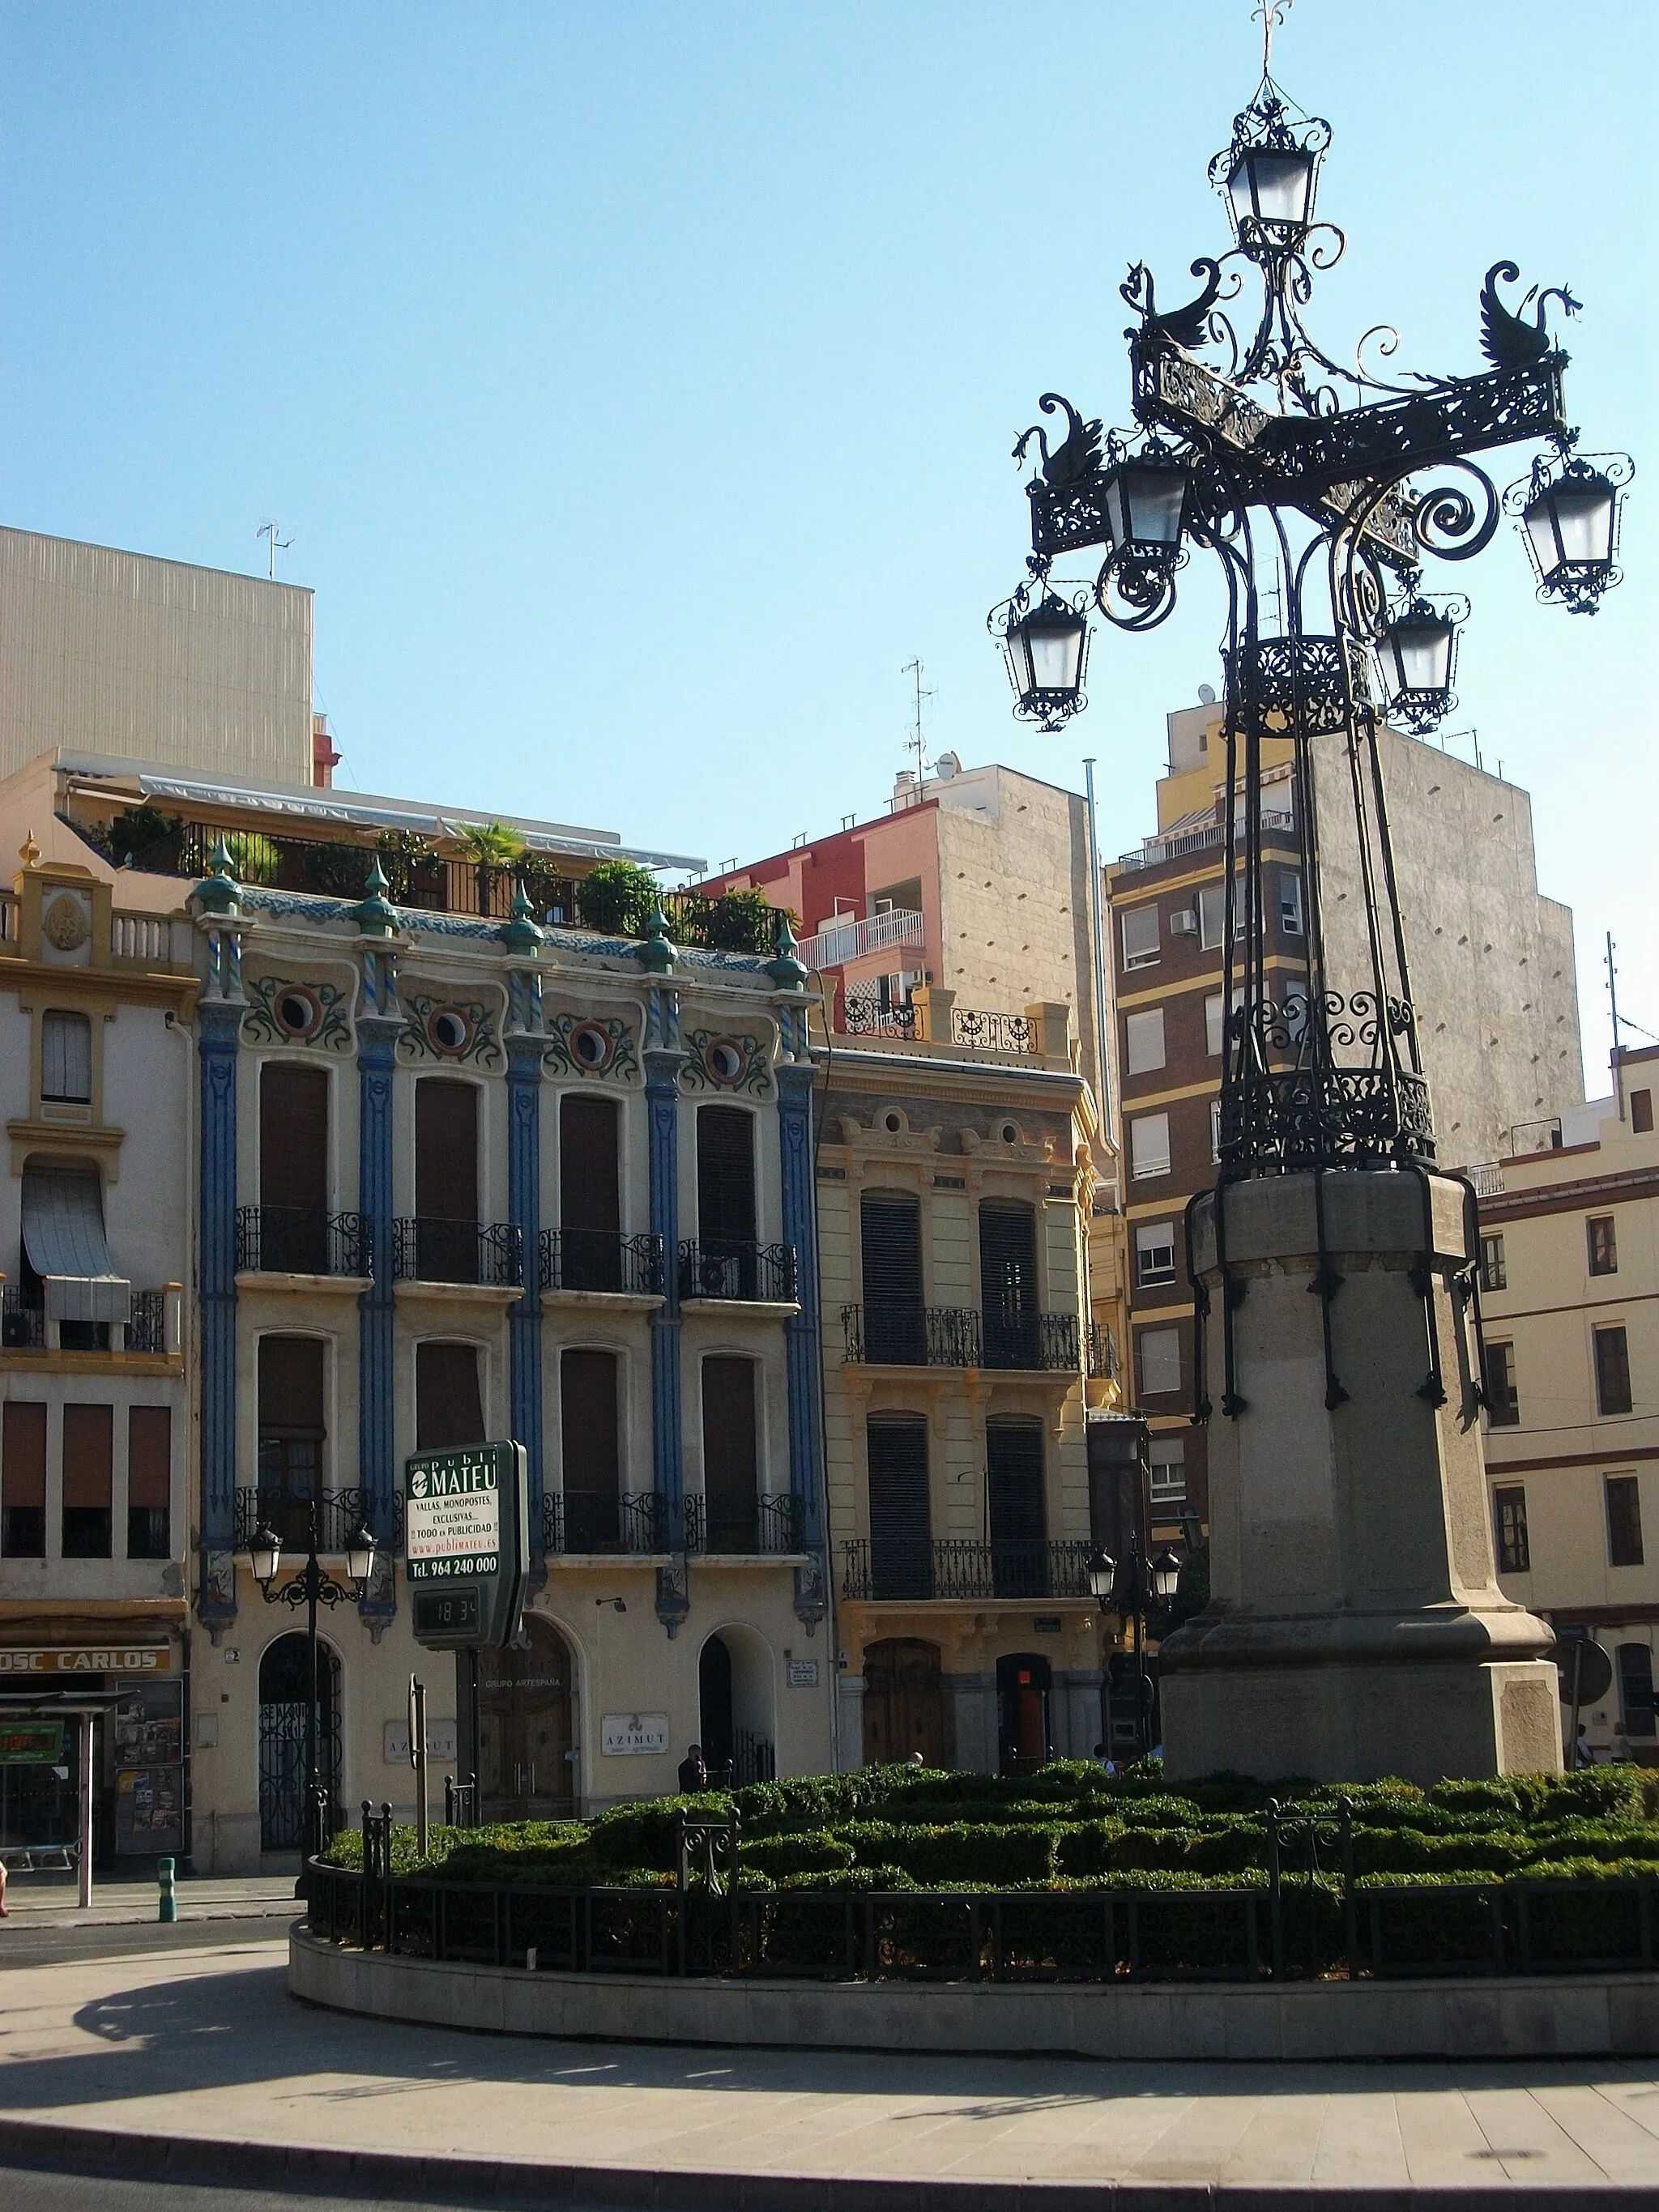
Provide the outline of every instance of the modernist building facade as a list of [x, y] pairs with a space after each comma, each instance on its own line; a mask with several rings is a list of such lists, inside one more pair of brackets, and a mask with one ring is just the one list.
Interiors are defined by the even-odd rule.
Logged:
[[1654, 1128], [1659, 1048], [1616, 1054], [1617, 1091], [1526, 1133], [1527, 1148], [1475, 1166], [1482, 1231], [1481, 1293], [1487, 1364], [1486, 1462], [1498, 1565], [1503, 1590], [1569, 1635], [1588, 1636], [1603, 1647], [1610, 1662], [1611, 1686], [1584, 1704], [1582, 1717], [1593, 1753], [1659, 1763], [1653, 1690], [1659, 1634], [1659, 1141]]
[[842, 1768], [910, 1756], [981, 1771], [1025, 1771], [1048, 1756], [1090, 1756], [1103, 1731], [1101, 1687], [1109, 1631], [1090, 1595], [1086, 1566], [1095, 1541], [1087, 1439], [1090, 1412], [1116, 1401], [1104, 1331], [1090, 1326], [1088, 1220], [1092, 1194], [1092, 1095], [1064, 1053], [988, 1060], [941, 1042], [836, 1047], [823, 1071], [817, 1172], [826, 1401], [826, 1458], [841, 1659], [838, 1753]]
[[[250, 1869], [301, 1840], [307, 1674], [302, 1611], [264, 1601], [247, 1553], [261, 1521], [283, 1540], [278, 1596], [302, 1559], [314, 1505], [325, 1567], [341, 1577], [346, 1535], [362, 1514], [381, 1547], [370, 1589], [324, 1614], [319, 1705], [322, 1778], [341, 1808], [366, 1797], [412, 1810], [404, 1725], [410, 1672], [426, 1680], [434, 1777], [477, 1771], [486, 1817], [550, 1816], [670, 1790], [688, 1743], [739, 1779], [829, 1765], [833, 1668], [823, 1551], [806, 975], [795, 960], [675, 946], [665, 921], [638, 939], [565, 925], [575, 880], [616, 842], [552, 824], [520, 823], [527, 861], [486, 882], [471, 861], [410, 855], [399, 836], [416, 821], [443, 840], [434, 809], [60, 754], [12, 779], [8, 812], [39, 811], [51, 850], [26, 868], [3, 942], [20, 984], [9, 1072], [18, 1276], [7, 1287], [6, 1393], [38, 1409], [9, 1414], [1, 1460], [0, 1593], [24, 1641], [87, 1644], [95, 1621], [149, 1622], [182, 1697], [172, 1734], [187, 1807], [179, 1844], [199, 1871]], [[403, 1463], [410, 1453], [505, 1437], [529, 1456], [534, 1583], [523, 1648], [482, 1657], [477, 1709], [456, 1694], [456, 1662], [412, 1643], [400, 1552]], [[131, 1324], [94, 1288], [94, 1349], [57, 1341], [52, 1271], [27, 1228], [68, 1172], [95, 1167], [111, 1269], [136, 1291]], [[164, 1559], [80, 1564], [88, 1509], [100, 1503], [114, 1547], [154, 1486], [155, 1437], [135, 1408], [164, 1402], [170, 1423]], [[48, 1013], [91, 1021], [90, 1097], [40, 1096], [43, 1064], [87, 1086], [87, 1054]], [[104, 1407], [103, 1475], [69, 1403], [79, 1394]], [[84, 937], [58, 911], [65, 897], [85, 913]], [[355, 877], [363, 896], [308, 887]], [[390, 902], [382, 857], [407, 904]]]
[[[188, 1469], [191, 1432], [183, 1289], [189, 1278], [191, 1209], [191, 1022], [197, 987], [187, 925], [134, 912], [106, 876], [83, 864], [48, 805], [27, 824], [10, 893], [0, 897], [0, 1098], [9, 1147], [0, 1207], [0, 1725], [38, 1724], [27, 1757], [0, 1765], [0, 1844], [15, 1866], [46, 1844], [48, 1863], [67, 1867], [80, 1826], [77, 1792], [83, 1735], [88, 1741], [91, 1851], [105, 1865], [185, 1849], [188, 1829]], [[0, 816], [14, 839], [21, 816], [14, 779], [0, 788]]]

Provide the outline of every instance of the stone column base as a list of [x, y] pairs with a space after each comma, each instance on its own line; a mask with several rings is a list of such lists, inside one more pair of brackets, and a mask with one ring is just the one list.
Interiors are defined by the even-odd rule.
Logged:
[[1293, 1775], [1358, 1783], [1395, 1775], [1426, 1787], [1443, 1778], [1559, 1771], [1558, 1672], [1549, 1661], [1475, 1662], [1425, 1665], [1331, 1660], [1309, 1668], [1233, 1666], [1167, 1674], [1161, 1683], [1167, 1771], [1172, 1780], [1193, 1780], [1225, 1769], [1268, 1782]]

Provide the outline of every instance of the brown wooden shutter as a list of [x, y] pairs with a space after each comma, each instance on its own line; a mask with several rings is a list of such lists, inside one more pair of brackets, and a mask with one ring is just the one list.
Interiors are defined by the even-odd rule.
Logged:
[[63, 1504], [65, 1510], [90, 1510], [107, 1512], [111, 1506], [112, 1481], [112, 1407], [106, 1405], [65, 1405], [63, 1416]]
[[738, 1358], [706, 1358], [702, 1367], [703, 1477], [710, 1550], [745, 1550], [752, 1544], [757, 1507], [756, 1370], [753, 1361]]
[[616, 1235], [620, 1229], [618, 1106], [608, 1098], [565, 1094], [560, 1106], [560, 1216], [562, 1228]]
[[41, 1402], [9, 1400], [3, 1405], [3, 1426], [0, 1437], [4, 1455], [0, 1461], [0, 1501], [7, 1510], [20, 1509], [44, 1510], [46, 1500], [46, 1406]]
[[620, 1492], [617, 1361], [614, 1354], [599, 1351], [570, 1349], [562, 1352], [560, 1369], [562, 1478], [566, 1496], [579, 1492], [615, 1499]]
[[472, 1085], [440, 1078], [422, 1078], [416, 1085], [416, 1212], [422, 1218], [473, 1222], [479, 1218], [477, 1186], [477, 1088]]
[[478, 1378], [477, 1350], [472, 1346], [455, 1343], [427, 1342], [416, 1346], [416, 1449], [422, 1452], [447, 1450], [486, 1440]]
[[697, 1160], [698, 1233], [702, 1243], [752, 1243], [756, 1236], [756, 1213], [753, 1116], [739, 1109], [707, 1104], [699, 1109], [696, 1127]]
[[319, 1213], [327, 1212], [329, 1192], [329, 1077], [325, 1070], [269, 1060], [260, 1068], [259, 1191], [261, 1205]]
[[982, 1300], [984, 1313], [1007, 1319], [1036, 1312], [1036, 1304], [1035, 1215], [1031, 1207], [1016, 1203], [984, 1201], [979, 1210], [979, 1224]]
[[128, 1507], [166, 1510], [170, 1502], [171, 1446], [171, 1414], [168, 1407], [133, 1406], [129, 1411]]
[[258, 1344], [258, 1422], [262, 1434], [320, 1438], [325, 1435], [325, 1346], [319, 1339], [264, 1336]]
[[1041, 1541], [1046, 1535], [1042, 1427], [1037, 1421], [993, 1421], [986, 1423], [989, 1529], [992, 1543]]

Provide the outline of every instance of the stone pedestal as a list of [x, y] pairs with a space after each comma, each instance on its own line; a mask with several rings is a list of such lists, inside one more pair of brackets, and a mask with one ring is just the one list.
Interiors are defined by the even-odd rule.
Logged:
[[1196, 1325], [1208, 1398], [1212, 1596], [1205, 1613], [1166, 1640], [1160, 1653], [1165, 1756], [1172, 1778], [1230, 1769], [1266, 1779], [1293, 1775], [1350, 1781], [1396, 1774], [1424, 1784], [1450, 1776], [1558, 1770], [1562, 1761], [1552, 1631], [1503, 1596], [1495, 1582], [1468, 1277], [1473, 1260], [1463, 1185], [1429, 1173], [1354, 1169], [1240, 1182], [1194, 1206], [1194, 1264], [1209, 1300]]

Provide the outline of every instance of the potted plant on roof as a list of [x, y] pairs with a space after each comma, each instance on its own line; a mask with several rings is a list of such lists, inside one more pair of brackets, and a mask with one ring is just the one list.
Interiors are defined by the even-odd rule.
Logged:
[[458, 831], [459, 842], [476, 872], [479, 914], [487, 915], [492, 913], [495, 883], [520, 860], [526, 850], [521, 838], [500, 823], [464, 824]]

